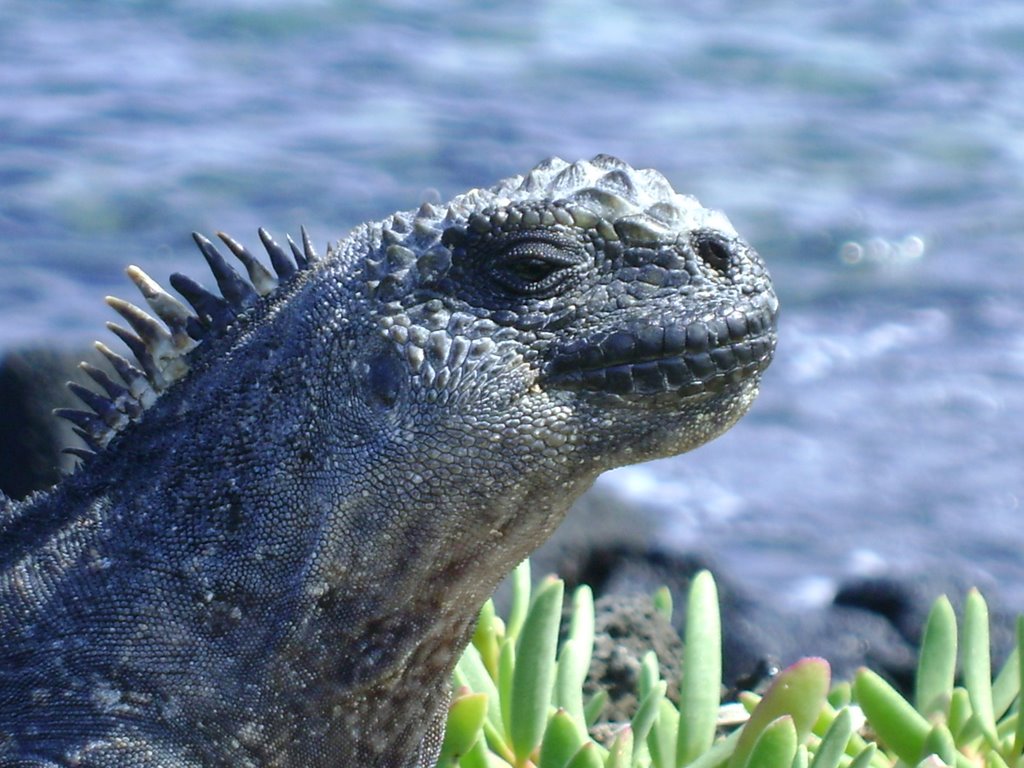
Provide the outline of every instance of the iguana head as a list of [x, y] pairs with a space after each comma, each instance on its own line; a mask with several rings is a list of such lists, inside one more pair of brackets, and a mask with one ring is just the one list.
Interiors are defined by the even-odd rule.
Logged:
[[375, 247], [364, 266], [364, 289], [396, 356], [376, 359], [384, 399], [442, 406], [448, 429], [460, 419], [472, 430], [527, 447], [534, 459], [591, 466], [595, 470], [689, 450], [728, 428], [750, 405], [774, 350], [777, 301], [763, 262], [721, 213], [703, 208], [694, 198], [677, 194], [658, 171], [634, 169], [612, 156], [572, 164], [552, 158], [525, 175], [456, 197], [447, 207], [424, 206], [414, 215], [397, 215], [374, 231]]

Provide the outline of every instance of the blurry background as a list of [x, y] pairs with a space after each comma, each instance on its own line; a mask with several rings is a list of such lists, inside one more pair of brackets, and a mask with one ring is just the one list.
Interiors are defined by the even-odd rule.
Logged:
[[609, 473], [596, 489], [646, 509], [660, 526], [650, 534], [663, 544], [709, 552], [725, 570], [755, 592], [799, 606], [825, 600], [837, 579], [856, 573], [958, 570], [1024, 608], [1024, 65], [1024, 5], [1008, 0], [980, 4], [855, 0], [840, 5], [750, 0], [645, 3], [593, 0], [458, 3], [257, 1], [103, 2], [4, 0], [0, 13], [0, 351], [36, 344], [82, 345], [105, 334], [103, 294], [133, 295], [122, 269], [136, 262], [162, 281], [170, 271], [205, 272], [188, 232], [223, 229], [251, 243], [261, 224], [280, 236], [305, 224], [320, 245], [360, 222], [522, 172], [549, 154], [575, 159], [605, 152], [663, 171], [678, 189], [724, 211], [770, 263], [783, 304], [778, 353], [753, 412], [724, 438], [688, 456]]

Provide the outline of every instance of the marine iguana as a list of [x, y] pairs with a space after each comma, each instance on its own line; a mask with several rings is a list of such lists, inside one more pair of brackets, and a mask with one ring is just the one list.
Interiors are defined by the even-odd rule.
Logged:
[[86, 366], [104, 393], [75, 389], [90, 410], [64, 412], [90, 446], [80, 467], [51, 491], [4, 504], [0, 518], [0, 766], [189, 767], [205, 766], [430, 766], [436, 757], [451, 670], [471, 633], [479, 607], [500, 579], [555, 529], [570, 504], [605, 469], [692, 449], [726, 430], [749, 408], [774, 349], [777, 302], [765, 266], [722, 215], [675, 191], [662, 175], [601, 155], [588, 162], [546, 161], [522, 176], [360, 227], [319, 257], [306, 235], [289, 252], [260, 230], [273, 273], [231, 237], [219, 235], [249, 275], [243, 280], [208, 239], [194, 236], [216, 279], [219, 293], [178, 274], [170, 279], [191, 310], [134, 266], [127, 270], [153, 312], [110, 298], [132, 329], [111, 326], [137, 359], [134, 363], [99, 344], [117, 376]]

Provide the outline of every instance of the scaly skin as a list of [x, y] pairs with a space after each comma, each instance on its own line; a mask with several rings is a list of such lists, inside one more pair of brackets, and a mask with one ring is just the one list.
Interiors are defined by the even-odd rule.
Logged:
[[0, 517], [0, 766], [207, 766], [370, 767], [430, 766], [435, 758], [450, 673], [471, 632], [478, 609], [500, 579], [553, 531], [572, 502], [604, 469], [692, 449], [724, 431], [749, 408], [774, 348], [776, 300], [762, 262], [722, 216], [673, 191], [663, 177], [602, 155], [589, 162], [546, 161], [529, 174], [454, 198], [448, 209], [425, 208], [357, 228], [321, 258], [299, 252], [297, 269], [272, 242], [268, 248], [281, 280], [250, 268], [253, 290], [201, 239], [224, 299], [178, 276], [171, 281], [197, 309], [193, 317], [136, 270], [130, 271], [165, 326], [114, 300], [138, 335], [125, 333], [147, 378], [121, 364], [128, 392], [96, 373], [110, 397], [83, 396], [97, 413], [69, 414], [98, 452], [52, 491], [6, 507]]

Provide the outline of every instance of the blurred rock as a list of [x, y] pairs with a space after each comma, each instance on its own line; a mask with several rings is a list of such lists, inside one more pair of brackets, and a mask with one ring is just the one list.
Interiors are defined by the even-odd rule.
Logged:
[[65, 386], [68, 379], [84, 383], [87, 379], [78, 368], [79, 361], [89, 358], [93, 362], [98, 355], [39, 348], [10, 351], [0, 359], [0, 482], [0, 491], [15, 499], [22, 498], [32, 492], [50, 487], [74, 467], [75, 458], [60, 452], [65, 447], [84, 447], [67, 421], [53, 416], [52, 409], [60, 407], [83, 407]]

